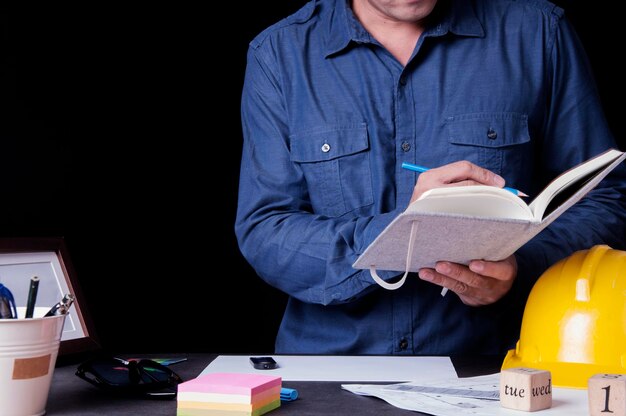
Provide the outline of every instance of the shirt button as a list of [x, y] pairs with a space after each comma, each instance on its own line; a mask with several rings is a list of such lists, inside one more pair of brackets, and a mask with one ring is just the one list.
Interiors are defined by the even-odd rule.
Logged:
[[487, 133], [487, 137], [492, 140], [495, 140], [497, 137], [497, 132], [491, 128], [490, 128]]
[[402, 141], [401, 147], [404, 152], [407, 152], [411, 150], [411, 144], [405, 141], [403, 143]]
[[331, 147], [330, 146], [328, 143], [324, 143], [321, 148], [322, 152], [326, 153], [329, 152]]
[[406, 76], [401, 76], [399, 80], [399, 83], [404, 86], [407, 83]]
[[402, 339], [399, 344], [400, 351], [401, 350], [406, 350], [408, 346], [408, 341], [406, 339]]

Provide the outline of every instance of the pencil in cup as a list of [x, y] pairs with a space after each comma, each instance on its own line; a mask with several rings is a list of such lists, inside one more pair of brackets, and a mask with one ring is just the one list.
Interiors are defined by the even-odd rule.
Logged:
[[27, 302], [25, 316], [25, 318], [31, 318], [33, 317], [36, 300], [38, 291], [39, 281], [39, 276], [33, 276], [30, 280], [30, 282]]

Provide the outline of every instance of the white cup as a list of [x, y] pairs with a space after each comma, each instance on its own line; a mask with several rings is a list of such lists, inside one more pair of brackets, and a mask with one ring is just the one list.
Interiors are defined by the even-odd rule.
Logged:
[[66, 314], [49, 317], [42, 317], [50, 308], [35, 308], [33, 318], [24, 318], [25, 308], [17, 308], [18, 319], [0, 319], [0, 416], [32, 416], [45, 414], [45, 410], [53, 374], [59, 349]]

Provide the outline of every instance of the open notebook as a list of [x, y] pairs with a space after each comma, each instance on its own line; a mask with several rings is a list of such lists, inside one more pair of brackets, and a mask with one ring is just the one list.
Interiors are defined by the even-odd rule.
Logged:
[[[506, 258], [546, 227], [566, 210], [577, 202], [592, 189], [612, 170], [626, 158], [626, 153], [615, 149], [610, 149], [570, 169], [557, 177], [529, 204], [513, 193], [497, 187], [479, 186], [446, 187], [433, 189], [426, 192], [390, 223], [366, 249], [352, 266], [358, 269], [369, 269], [374, 280], [386, 289], [396, 289], [403, 284], [408, 272], [416, 272], [423, 267], [433, 267], [437, 261], [445, 260], [468, 265], [472, 259], [499, 260]], [[385, 282], [377, 275], [377, 270], [404, 271], [404, 276], [396, 283]]]

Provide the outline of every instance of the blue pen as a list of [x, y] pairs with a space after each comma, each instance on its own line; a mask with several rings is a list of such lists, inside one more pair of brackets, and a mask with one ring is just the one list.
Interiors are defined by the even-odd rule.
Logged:
[[[405, 162], [402, 163], [402, 168], [422, 173], [430, 169], [419, 165], [412, 164]], [[520, 191], [513, 188], [507, 187], [502, 188], [520, 197], [526, 197], [529, 196]]]
[[297, 390], [289, 388], [282, 387], [280, 393], [280, 400], [283, 401], [292, 401], [297, 399], [298, 398], [298, 394]]

